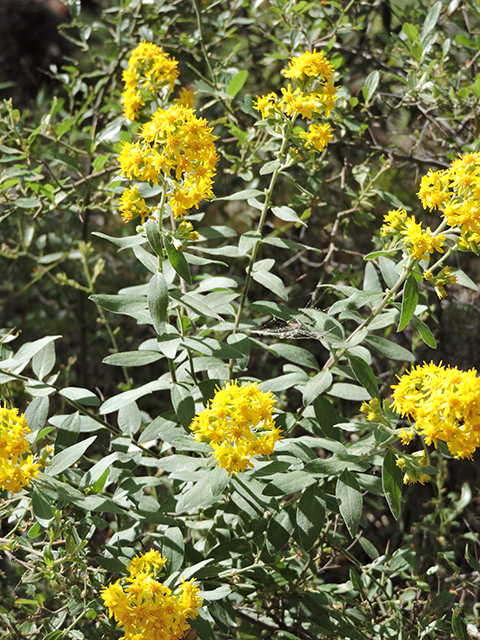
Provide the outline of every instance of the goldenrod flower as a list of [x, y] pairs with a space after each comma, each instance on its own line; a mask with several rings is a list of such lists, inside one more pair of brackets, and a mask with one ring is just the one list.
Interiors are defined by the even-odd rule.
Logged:
[[274, 405], [274, 399], [271, 393], [265, 393], [258, 389], [257, 383], [249, 383], [239, 386], [237, 381], [226, 383], [222, 389], [218, 389], [206, 409], [196, 415], [190, 426], [197, 441], [208, 441], [212, 447], [219, 466], [226, 469], [230, 475], [244, 470], [249, 466], [253, 466], [250, 460], [255, 455], [270, 455], [273, 451], [275, 443], [281, 438], [280, 430], [276, 427], [272, 417]]
[[381, 236], [394, 235], [399, 233], [405, 229], [405, 225], [408, 215], [405, 209], [400, 209], [395, 210], [390, 210], [384, 217], [384, 224], [381, 228]]
[[122, 95], [125, 117], [133, 121], [139, 118], [141, 107], [145, 104], [140, 89], [145, 89], [150, 99], [156, 96], [163, 87], [168, 87], [169, 91], [173, 91], [175, 81], [178, 76], [178, 61], [163, 52], [162, 48], [154, 44], [142, 41], [129, 56], [128, 68], [124, 70], [122, 76], [125, 83], [125, 90]]
[[322, 51], [318, 52], [315, 50], [312, 52], [306, 51], [301, 55], [290, 60], [287, 70], [281, 71], [285, 77], [300, 80], [306, 77], [329, 79], [333, 77], [334, 68], [325, 57]]
[[18, 408], [9, 409], [5, 407], [0, 407], [0, 489], [8, 490], [14, 493], [20, 492], [24, 487], [29, 486], [30, 480], [38, 475], [41, 465], [35, 462], [26, 436], [31, 432], [23, 414], [18, 415]]
[[400, 231], [404, 236], [404, 242], [405, 248], [414, 259], [421, 260], [428, 259], [430, 254], [432, 254], [434, 250], [443, 253], [443, 244], [446, 238], [442, 235], [434, 236], [429, 228], [424, 230], [421, 223], [416, 223], [414, 216], [406, 218], [404, 228]]
[[420, 189], [417, 195], [425, 208], [443, 210], [443, 214], [449, 226], [459, 228], [462, 236], [459, 241], [459, 247], [468, 249], [470, 240], [474, 242], [480, 231], [480, 153], [467, 153], [452, 162], [449, 168], [435, 172], [431, 171], [422, 178]]
[[305, 140], [305, 147], [309, 147], [311, 144], [317, 151], [322, 151], [329, 141], [333, 140], [332, 131], [333, 131], [329, 124], [319, 125], [315, 125], [311, 124], [309, 128], [309, 132], [303, 132], [298, 135]]
[[142, 224], [149, 215], [152, 210], [147, 207], [144, 199], [140, 195], [137, 184], [136, 185], [125, 190], [120, 199], [119, 211], [121, 211], [122, 219], [126, 222], [128, 222], [141, 215]]
[[190, 627], [189, 620], [195, 619], [202, 604], [198, 588], [193, 581], [183, 581], [174, 592], [156, 579], [166, 560], [158, 551], [152, 550], [142, 555], [134, 557], [127, 568], [130, 576], [102, 588], [101, 596], [109, 611], [110, 617], [114, 617], [118, 626], [124, 626], [125, 630], [124, 640], [179, 640]]
[[[471, 457], [476, 448], [480, 445], [480, 380], [475, 369], [464, 371], [431, 363], [415, 367], [408, 373], [399, 378], [399, 383], [393, 387], [393, 407], [402, 416], [406, 416], [416, 423], [413, 428], [418, 433], [424, 436], [426, 444], [436, 444], [438, 439], [447, 443], [450, 451], [457, 458]], [[411, 439], [401, 436], [404, 442]]]
[[282, 96], [278, 98], [277, 94], [273, 92], [258, 97], [253, 103], [253, 107], [261, 112], [263, 120], [276, 114], [279, 120], [289, 118], [294, 121], [297, 116], [313, 120], [308, 132], [300, 133], [300, 137], [305, 139], [305, 148], [312, 146], [320, 152], [333, 139], [332, 134], [333, 130], [329, 124], [318, 124], [320, 116], [328, 117], [335, 103], [337, 89], [333, 83], [333, 66], [327, 61], [322, 52], [306, 52], [300, 56], [290, 60], [288, 69], [282, 72], [287, 78], [291, 78], [297, 86], [293, 88], [291, 83], [281, 89]]

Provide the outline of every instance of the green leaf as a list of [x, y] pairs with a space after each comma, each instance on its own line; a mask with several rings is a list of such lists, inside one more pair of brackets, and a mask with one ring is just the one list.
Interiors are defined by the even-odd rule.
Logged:
[[109, 466], [113, 464], [120, 456], [119, 452], [114, 452], [103, 458], [92, 467], [88, 470], [82, 478], [78, 486], [82, 490], [92, 485], [100, 479]]
[[337, 481], [336, 492], [336, 497], [338, 501], [340, 513], [342, 516], [349, 532], [352, 538], [356, 536], [362, 513], [362, 495], [361, 490], [355, 477], [350, 471], [345, 470]]
[[15, 356], [4, 360], [0, 361], [0, 367], [6, 369], [12, 369], [26, 364], [50, 342], [62, 337], [60, 334], [55, 336], [47, 336], [33, 342], [24, 344], [18, 351]]
[[47, 420], [49, 409], [49, 398], [46, 396], [36, 396], [29, 404], [25, 412], [25, 418], [29, 427], [32, 432], [36, 432], [43, 428]]
[[171, 384], [163, 380], [154, 380], [135, 389], [130, 390], [117, 395], [105, 401], [100, 408], [100, 414], [105, 415], [113, 412], [119, 410], [121, 406], [127, 404], [155, 391], [169, 389]]
[[228, 86], [227, 91], [228, 95], [233, 99], [237, 94], [243, 87], [248, 76], [248, 70], [242, 70], [237, 73], [231, 80]]
[[169, 235], [164, 236], [164, 241], [169, 261], [173, 268], [184, 281], [191, 285], [192, 281], [189, 266], [184, 254], [181, 250], [175, 248], [172, 238]]
[[309, 551], [313, 546], [321, 533], [325, 519], [325, 502], [321, 497], [319, 489], [315, 484], [306, 488], [299, 500], [296, 515], [296, 523], [300, 541], [304, 550]]
[[43, 380], [52, 370], [55, 364], [55, 346], [54, 342], [50, 342], [45, 345], [43, 349], [34, 355], [32, 362], [32, 369], [39, 380]]
[[165, 331], [166, 322], [168, 317], [168, 286], [164, 276], [161, 272], [157, 271], [152, 277], [149, 284], [148, 289], [147, 301], [153, 325], [157, 334], [162, 335]]
[[32, 506], [35, 519], [43, 529], [48, 528], [54, 516], [50, 504], [44, 495], [38, 487], [34, 484], [33, 488], [32, 499]]
[[437, 1], [429, 11], [424, 22], [420, 39], [423, 43], [424, 38], [434, 29], [438, 21], [438, 20], [442, 6], [442, 1]]
[[380, 353], [390, 359], [408, 362], [415, 362], [415, 356], [408, 350], [395, 343], [380, 337], [370, 335], [364, 340], [367, 344]]
[[284, 343], [278, 343], [273, 345], [269, 345], [268, 350], [273, 354], [284, 358], [300, 366], [308, 367], [318, 371], [319, 367], [318, 362], [311, 352], [301, 347]]
[[330, 371], [321, 371], [308, 381], [302, 391], [304, 407], [310, 405], [316, 398], [329, 390], [332, 383], [333, 377]]
[[102, 362], [110, 365], [117, 366], [132, 367], [143, 366], [157, 361], [163, 358], [163, 354], [156, 351], [146, 350], [140, 350], [136, 351], [115, 353], [105, 357]]
[[285, 206], [279, 206], [273, 207], [271, 209], [275, 216], [280, 219], [285, 221], [299, 223], [305, 226], [307, 226], [306, 224], [291, 207]]
[[97, 436], [91, 436], [91, 437], [72, 446], [56, 454], [53, 458], [50, 466], [45, 469], [45, 475], [54, 476], [62, 472], [73, 465], [74, 463], [78, 461], [90, 445], [96, 440]]
[[467, 628], [462, 611], [460, 607], [456, 607], [453, 611], [452, 616], [452, 629], [454, 633], [456, 640], [469, 640], [470, 636], [468, 632]]
[[152, 248], [158, 257], [163, 258], [163, 249], [162, 236], [159, 230], [157, 221], [153, 219], [149, 218], [145, 226], [146, 231], [148, 240]]
[[287, 507], [281, 509], [272, 516], [268, 524], [266, 542], [267, 552], [271, 554], [281, 550], [287, 543], [295, 528], [295, 521], [293, 515], [293, 510], [291, 510]]
[[169, 564], [168, 569], [169, 573], [181, 570], [183, 563], [185, 551], [184, 537], [179, 527], [168, 527], [164, 533], [162, 545], [162, 555], [167, 558]]
[[401, 315], [397, 331], [398, 332], [402, 331], [408, 324], [416, 309], [418, 302], [418, 284], [413, 274], [410, 274], [405, 283], [403, 294], [401, 309]]
[[136, 319], [144, 317], [147, 322], [148, 315], [147, 312], [148, 306], [146, 296], [121, 294], [95, 294], [88, 297], [94, 302], [94, 303], [107, 310], [113, 313], [128, 315]]
[[238, 192], [234, 193], [228, 196], [222, 198], [218, 198], [215, 200], [247, 200], [250, 198], [258, 196], [263, 195], [263, 192], [256, 189], [248, 189]]
[[83, 405], [88, 406], [99, 406], [101, 400], [95, 394], [87, 389], [76, 387], [67, 387], [59, 391], [60, 395], [66, 398], [77, 402]]
[[371, 103], [371, 98], [374, 96], [378, 86], [380, 78], [380, 74], [378, 70], [373, 70], [368, 76], [365, 81], [364, 85], [362, 89], [362, 93], [365, 101], [365, 105], [367, 106]]
[[276, 474], [270, 483], [265, 488], [263, 492], [264, 495], [273, 496], [282, 496], [296, 492], [304, 489], [310, 485], [315, 483], [316, 481], [312, 475], [300, 470], [293, 470]]
[[368, 392], [371, 398], [376, 398], [380, 399], [376, 377], [368, 363], [361, 358], [351, 353], [346, 353], [351, 367], [356, 379]]
[[398, 520], [401, 510], [401, 501], [403, 481], [403, 473], [396, 463], [397, 459], [396, 455], [389, 449], [384, 458], [382, 470], [382, 483], [384, 494], [387, 500], [390, 509], [395, 519]]
[[410, 320], [410, 322], [419, 333], [423, 341], [432, 349], [436, 349], [437, 343], [435, 338], [430, 330], [426, 324], [416, 316], [414, 314]]
[[365, 401], [370, 399], [370, 395], [367, 390], [362, 387], [353, 384], [347, 383], [336, 383], [327, 391], [328, 395], [335, 397], [353, 401]]
[[288, 300], [288, 294], [286, 289], [281, 279], [277, 276], [268, 271], [260, 270], [258, 271], [252, 271], [252, 278], [257, 282], [265, 287], [277, 295], [284, 300]]
[[178, 419], [185, 428], [189, 427], [195, 415], [195, 403], [189, 390], [178, 384], [174, 384], [171, 391], [172, 403]]

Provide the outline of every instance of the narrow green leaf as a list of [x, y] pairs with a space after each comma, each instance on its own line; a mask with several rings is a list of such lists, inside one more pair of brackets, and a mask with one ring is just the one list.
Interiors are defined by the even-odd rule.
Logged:
[[295, 528], [295, 521], [292, 509], [291, 511], [287, 506], [273, 515], [269, 522], [267, 531], [266, 544], [268, 553], [274, 553], [282, 549], [287, 543]]
[[435, 338], [430, 330], [426, 324], [421, 320], [417, 316], [413, 315], [410, 321], [413, 326], [419, 333], [423, 341], [432, 349], [436, 349], [437, 343]]
[[259, 196], [263, 194], [263, 192], [257, 189], [248, 189], [238, 192], [234, 193], [228, 196], [221, 198], [217, 198], [217, 200], [246, 200], [249, 198]]
[[280, 297], [281, 299], [286, 300], [288, 299], [288, 294], [284, 284], [281, 279], [277, 276], [267, 271], [260, 270], [262, 271], [252, 271], [252, 278], [257, 282], [265, 287]]
[[43, 428], [47, 419], [49, 410], [49, 398], [46, 396], [36, 396], [29, 404], [25, 413], [25, 418], [29, 427], [32, 432], [36, 432]]
[[442, 5], [442, 1], [437, 1], [429, 11], [424, 22], [421, 34], [421, 41], [434, 29], [438, 21]]
[[301, 224], [307, 226], [305, 222], [301, 220], [301, 219], [295, 211], [295, 210], [290, 207], [286, 206], [280, 206], [276, 207], [272, 207], [271, 209], [275, 216], [282, 220]]
[[470, 636], [468, 632], [467, 627], [461, 609], [458, 607], [453, 610], [452, 619], [452, 629], [454, 633], [456, 640], [469, 640]]
[[401, 511], [401, 501], [403, 481], [403, 473], [396, 463], [397, 460], [396, 456], [390, 449], [385, 456], [382, 469], [382, 483], [384, 494], [392, 514], [397, 521]]
[[308, 406], [319, 396], [330, 389], [333, 377], [330, 371], [321, 371], [312, 378], [310, 378], [308, 382], [302, 390], [303, 400], [304, 406]]
[[340, 513], [343, 518], [351, 537], [355, 537], [357, 532], [362, 514], [362, 495], [361, 490], [355, 477], [350, 471], [345, 470], [337, 481], [336, 492], [336, 497], [338, 501]]
[[364, 340], [367, 344], [380, 353], [390, 359], [408, 362], [415, 362], [415, 356], [408, 350], [395, 343], [380, 337], [370, 335]]
[[162, 555], [167, 558], [169, 565], [169, 573], [181, 570], [183, 563], [185, 552], [185, 547], [183, 535], [179, 527], [168, 527], [164, 533], [162, 547]]
[[117, 366], [132, 367], [143, 366], [157, 361], [163, 358], [163, 354], [156, 351], [146, 350], [137, 350], [139, 351], [124, 352], [120, 352], [112, 354], [104, 358], [102, 362], [110, 365]]
[[164, 275], [158, 271], [151, 278], [148, 289], [147, 302], [151, 316], [153, 325], [157, 334], [162, 335], [165, 331], [166, 322], [168, 317], [168, 287]]
[[371, 397], [380, 399], [376, 377], [368, 363], [361, 358], [351, 353], [346, 353], [351, 367], [356, 379], [367, 391]]
[[172, 403], [178, 419], [185, 428], [189, 427], [195, 414], [195, 403], [189, 390], [178, 384], [174, 384], [171, 391]]
[[91, 444], [96, 440], [97, 436], [91, 436], [91, 437], [72, 446], [60, 452], [54, 456], [49, 467], [46, 468], [45, 473], [50, 476], [54, 476], [62, 472], [73, 465], [84, 453]]
[[374, 96], [379, 83], [380, 78], [380, 74], [378, 70], [375, 70], [370, 73], [366, 79], [363, 87], [362, 92], [366, 105], [369, 105], [373, 96]]
[[184, 281], [191, 285], [192, 281], [189, 266], [184, 254], [183, 251], [175, 248], [172, 238], [168, 235], [164, 236], [164, 241], [169, 261], [173, 268]]
[[55, 365], [55, 346], [54, 342], [50, 342], [45, 345], [43, 349], [35, 354], [32, 361], [32, 368], [39, 381], [43, 380], [52, 370]]
[[47, 529], [54, 516], [50, 505], [44, 494], [40, 491], [36, 485], [33, 486], [32, 502], [32, 506], [35, 519], [39, 524], [43, 529]]
[[86, 406], [99, 406], [101, 400], [95, 394], [87, 389], [76, 387], [67, 387], [59, 391], [61, 396], [79, 403]]
[[147, 222], [145, 226], [146, 231], [148, 240], [153, 250], [155, 251], [156, 255], [162, 258], [163, 256], [163, 249], [162, 236], [159, 230], [157, 221], [150, 218]]
[[325, 521], [325, 503], [321, 497], [318, 487], [314, 484], [305, 489], [298, 503], [296, 515], [296, 523], [303, 550], [308, 551], [312, 548], [321, 532]]
[[398, 332], [402, 331], [408, 324], [416, 309], [418, 302], [418, 284], [413, 274], [410, 274], [405, 283], [403, 294], [401, 309], [401, 315], [397, 331]]
[[327, 391], [328, 395], [335, 397], [353, 401], [365, 401], [370, 399], [370, 394], [363, 387], [356, 385], [348, 383], [336, 383]]
[[237, 94], [243, 87], [248, 76], [248, 70], [242, 70], [237, 73], [231, 80], [228, 86], [227, 91], [228, 95], [234, 98]]

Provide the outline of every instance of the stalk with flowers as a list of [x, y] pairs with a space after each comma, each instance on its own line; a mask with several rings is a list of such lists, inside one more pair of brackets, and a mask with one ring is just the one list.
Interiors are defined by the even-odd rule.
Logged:
[[[261, 116], [254, 133], [268, 142], [263, 153], [251, 148], [261, 167], [252, 186], [215, 200], [215, 178], [221, 171], [220, 146], [223, 123], [196, 116], [194, 92], [183, 88], [175, 99], [179, 62], [153, 42], [141, 41], [129, 55], [123, 71], [123, 129], [116, 143], [116, 191], [119, 215], [131, 236], [96, 235], [133, 254], [144, 272], [138, 283], [112, 294], [91, 293], [91, 300], [106, 312], [135, 318], [140, 339], [132, 333], [127, 351], [114, 350], [103, 363], [126, 370], [128, 383], [107, 399], [97, 391], [58, 384], [52, 338], [37, 341], [15, 352], [8, 347], [0, 364], [3, 385], [22, 385], [34, 398], [25, 417], [15, 408], [3, 407], [0, 479], [15, 534], [32, 511], [34, 520], [25, 539], [9, 538], [17, 553], [28, 553], [30, 541], [43, 535], [48, 542], [41, 556], [43, 578], [64, 589], [71, 579], [81, 612], [64, 632], [77, 631], [83, 618], [91, 621], [91, 638], [123, 636], [126, 640], [180, 640], [194, 629], [202, 640], [227, 637], [326, 638], [401, 637], [403, 627], [417, 628], [410, 611], [411, 585], [403, 550], [377, 549], [369, 539], [370, 496], [380, 496], [392, 522], [400, 517], [403, 484], [434, 482], [444, 459], [472, 457], [480, 442], [477, 373], [431, 363], [413, 367], [414, 355], [391, 338], [390, 329], [415, 331], [431, 347], [436, 343], [428, 325], [425, 287], [431, 285], [442, 299], [452, 283], [470, 283], [463, 273], [445, 263], [457, 251], [477, 251], [480, 153], [465, 153], [443, 171], [430, 172], [422, 179], [418, 195], [424, 207], [440, 211], [438, 227], [431, 230], [401, 207], [387, 212], [376, 250], [367, 255], [363, 288], [341, 283], [325, 287], [339, 297], [327, 308], [292, 309], [288, 304], [289, 286], [281, 280], [272, 251], [312, 249], [301, 239], [282, 238], [283, 225], [306, 226], [291, 202], [285, 203], [279, 186], [287, 180], [303, 194], [297, 171], [326, 159], [333, 141], [338, 75], [326, 52], [313, 48], [292, 57], [283, 69], [286, 87], [254, 97], [251, 106]], [[241, 203], [255, 218], [251, 229], [237, 239], [226, 227], [201, 226], [207, 203]], [[378, 369], [375, 353], [408, 364], [410, 371], [398, 366], [398, 383]], [[283, 335], [261, 330], [268, 314], [284, 319]], [[61, 398], [67, 408], [46, 425], [52, 399]], [[336, 576], [345, 561], [353, 564], [343, 583]], [[258, 352], [262, 353], [273, 374], [263, 377]], [[61, 637], [53, 627], [48, 627], [48, 640]], [[308, 343], [291, 344], [288, 339], [299, 336]], [[432, 623], [431, 633], [447, 633]], [[356, 559], [364, 552], [372, 562]]]

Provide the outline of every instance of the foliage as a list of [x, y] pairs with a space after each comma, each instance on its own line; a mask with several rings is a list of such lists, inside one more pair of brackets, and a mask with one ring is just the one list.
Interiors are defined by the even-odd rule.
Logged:
[[[39, 640], [152, 637], [153, 619], [173, 637], [191, 637], [190, 624], [201, 639], [431, 638], [478, 637], [475, 598], [478, 582], [477, 502], [471, 460], [478, 441], [477, 373], [433, 364], [413, 367], [420, 354], [435, 349], [435, 312], [453, 284], [475, 290], [468, 257], [478, 253], [478, 81], [475, 55], [480, 12], [473, 2], [313, 2], [112, 2], [93, 22], [70, 0], [71, 22], [65, 33], [78, 47], [77, 60], [51, 72], [63, 86], [52, 100], [42, 93], [34, 106], [21, 112], [8, 100], [0, 113], [3, 326], [0, 341], [0, 382], [4, 407], [0, 437], [10, 444], [9, 422], [22, 424], [22, 452], [1, 462], [30, 464], [29, 482], [3, 486], [0, 637]], [[168, 76], [155, 75], [159, 59]]]

